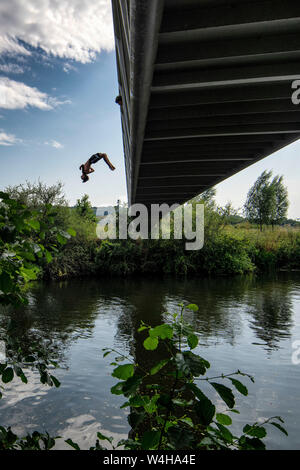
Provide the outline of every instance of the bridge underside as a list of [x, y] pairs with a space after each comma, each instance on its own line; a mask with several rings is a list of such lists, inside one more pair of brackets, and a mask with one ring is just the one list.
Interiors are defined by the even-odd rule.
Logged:
[[300, 3], [293, 0], [225, 0], [112, 0], [113, 8], [120, 93], [123, 99], [122, 124], [129, 203], [182, 203], [259, 160], [300, 138], [300, 107], [292, 103], [292, 82], [300, 77]]

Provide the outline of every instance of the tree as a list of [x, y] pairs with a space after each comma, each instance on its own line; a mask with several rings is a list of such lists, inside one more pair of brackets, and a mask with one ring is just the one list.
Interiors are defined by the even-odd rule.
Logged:
[[[53, 243], [55, 243], [56, 238], [54, 234], [57, 229], [66, 232], [69, 226], [69, 210], [63, 188], [64, 186], [62, 182], [58, 182], [52, 185], [48, 185], [38, 180], [38, 182], [30, 183], [32, 182], [27, 181], [23, 184], [12, 186], [8, 186], [5, 190], [6, 194], [12, 199], [23, 205], [28, 209], [38, 211], [39, 217], [39, 222], [48, 227], [48, 229], [45, 233], [45, 245], [49, 247]], [[52, 215], [49, 219], [49, 212], [50, 208]]]
[[272, 171], [264, 171], [259, 177], [251, 188], [248, 193], [246, 202], [244, 206], [244, 210], [246, 217], [250, 222], [259, 224], [261, 231], [264, 224], [268, 225], [273, 224], [280, 223], [286, 215], [288, 206], [288, 195], [286, 187], [282, 183], [284, 177], [276, 175], [271, 181]]
[[271, 214], [271, 224], [273, 228], [277, 224], [281, 224], [286, 217], [289, 204], [288, 197], [288, 192], [286, 188], [283, 183], [283, 176], [276, 176], [271, 183], [274, 193], [273, 200], [274, 198]]
[[82, 198], [77, 200], [77, 203], [75, 207], [76, 212], [82, 217], [89, 220], [90, 221], [96, 222], [98, 220], [97, 219], [92, 208], [91, 204], [89, 200], [89, 197], [86, 193]]
[[67, 204], [63, 190], [63, 182], [58, 182], [52, 186], [48, 186], [39, 180], [37, 183], [32, 183], [27, 180], [25, 184], [21, 184], [13, 186], [9, 186], [4, 190], [11, 198], [28, 207], [34, 209], [43, 208], [48, 205], [59, 207], [66, 206]]
[[226, 224], [231, 223], [230, 221], [236, 217], [238, 217], [238, 210], [234, 208], [232, 202], [230, 201], [228, 201], [224, 207], [219, 207], [217, 208], [217, 212], [220, 216], [223, 224], [222, 225], [223, 228]]
[[215, 208], [215, 203], [214, 199], [216, 195], [216, 190], [213, 186], [212, 188], [209, 188], [200, 194], [196, 196], [189, 201], [189, 203], [193, 203], [196, 202], [204, 204], [205, 206], [206, 207], [213, 208], [211, 209]]

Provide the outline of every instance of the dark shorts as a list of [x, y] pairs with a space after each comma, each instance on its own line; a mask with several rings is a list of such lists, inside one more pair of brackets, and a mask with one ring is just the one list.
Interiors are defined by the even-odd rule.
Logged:
[[95, 155], [92, 155], [89, 159], [90, 164], [94, 164], [98, 162], [102, 157], [102, 156], [98, 154], [93, 154]]

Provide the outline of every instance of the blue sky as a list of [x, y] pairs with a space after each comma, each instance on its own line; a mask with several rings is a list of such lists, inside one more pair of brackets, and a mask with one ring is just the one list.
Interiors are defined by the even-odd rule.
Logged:
[[[40, 179], [48, 184], [52, 184], [59, 180], [64, 182], [67, 199], [73, 204], [85, 193], [89, 193], [92, 205], [103, 205], [116, 202], [119, 197], [126, 199], [126, 186], [124, 174], [123, 151], [119, 109], [115, 102], [115, 97], [118, 93], [114, 52], [102, 52], [95, 62], [87, 64], [76, 64], [76, 70], [64, 71], [60, 60], [52, 60], [50, 65], [28, 61], [29, 70], [21, 77], [25, 84], [40, 89], [49, 96], [54, 96], [62, 103], [50, 110], [46, 110], [30, 107], [20, 110], [1, 110], [2, 117], [0, 125], [4, 132], [17, 138], [13, 145], [0, 146], [2, 168], [7, 168], [0, 175], [0, 188], [13, 184], [19, 184], [27, 179], [31, 181]], [[116, 168], [113, 173], [102, 161], [95, 166], [95, 172], [86, 184], [81, 184], [79, 166], [95, 152], [106, 152]]]
[[[118, 88], [110, 0], [26, 0], [3, 0], [0, 5], [0, 158], [2, 171], [0, 175], [0, 188], [39, 179], [50, 185], [60, 180], [64, 183], [66, 196], [71, 206], [85, 193], [89, 194], [92, 204], [97, 206], [115, 204], [118, 199], [126, 200], [126, 187], [119, 108], [115, 103]], [[217, 186], [217, 203], [224, 204], [230, 200], [237, 208], [243, 205], [249, 188], [262, 171], [272, 169], [274, 174], [282, 174], [289, 191], [290, 203], [289, 216], [300, 217], [300, 203], [299, 180], [300, 168], [299, 157], [300, 145], [299, 141], [238, 174]], [[78, 167], [95, 152], [106, 152], [117, 170], [113, 172], [101, 161], [95, 166], [95, 172], [88, 183], [82, 185]]]

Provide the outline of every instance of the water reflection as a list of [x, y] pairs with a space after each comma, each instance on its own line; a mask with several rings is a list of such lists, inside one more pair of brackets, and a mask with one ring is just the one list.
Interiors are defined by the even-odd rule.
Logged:
[[268, 350], [280, 349], [280, 340], [291, 336], [291, 329], [293, 325], [292, 314], [293, 314], [292, 287], [290, 283], [286, 282], [282, 282], [278, 285], [278, 281], [270, 280], [264, 284], [263, 290], [256, 290], [255, 295], [247, 296], [248, 312], [252, 318], [250, 324], [258, 339], [262, 340], [265, 344]]
[[[7, 335], [9, 325], [12, 320], [12, 335], [22, 343], [24, 349], [29, 349], [33, 342], [45, 341], [50, 358], [59, 361], [61, 368], [56, 375], [62, 383], [61, 389], [56, 390], [41, 386], [33, 372], [28, 385], [14, 383], [6, 387], [4, 399], [0, 401], [1, 424], [18, 426], [24, 422], [26, 430], [44, 429], [76, 439], [79, 435], [90, 436], [96, 428], [124, 437], [128, 431], [125, 411], [118, 408], [123, 402], [122, 397], [112, 397], [109, 391], [115, 380], [110, 377], [111, 369], [107, 361], [102, 358], [101, 347], [113, 347], [132, 354], [138, 362], [149, 366], [159, 359], [160, 349], [154, 353], [145, 351], [142, 345], [143, 336], [137, 333], [141, 320], [153, 326], [161, 324], [167, 313], [177, 311], [179, 302], [199, 304], [199, 312], [186, 312], [186, 319], [193, 324], [199, 335], [201, 346], [207, 348], [208, 359], [218, 363], [219, 370], [233, 372], [236, 357], [246, 367], [245, 371], [262, 377], [262, 384], [255, 399], [254, 410], [259, 410], [259, 403], [264, 403], [264, 415], [268, 412], [266, 397], [272, 393], [276, 395], [276, 405], [279, 409], [285, 392], [295, 396], [298, 385], [295, 376], [299, 369], [291, 368], [287, 342], [295, 329], [295, 311], [300, 294], [300, 273], [295, 273], [260, 279], [254, 276], [233, 278], [186, 280], [162, 279], [87, 279], [34, 285], [31, 290], [29, 306], [19, 311], [4, 309], [0, 312], [0, 339]], [[278, 364], [278, 380], [266, 375], [268, 365], [264, 360], [277, 352], [284, 351], [282, 357], [274, 356]], [[293, 416], [299, 408], [299, 401], [294, 397]], [[248, 416], [252, 413], [245, 404], [245, 412]], [[278, 409], [271, 414], [282, 414]], [[14, 403], [13, 414], [10, 408]]]
[[109, 315], [110, 320], [115, 319], [117, 328], [115, 335], [116, 342], [130, 350], [133, 356], [144, 353], [143, 347], [140, 352], [141, 342], [137, 330], [142, 319], [145, 323], [155, 326], [164, 320], [166, 311], [179, 311], [178, 305], [182, 302], [196, 303], [199, 307], [199, 312], [186, 312], [186, 318], [194, 327], [201, 337], [201, 344], [206, 345], [222, 341], [234, 345], [238, 339], [243, 328], [243, 313], [249, 315], [249, 325], [255, 334], [257, 343], [262, 344], [269, 350], [274, 350], [280, 347], [280, 340], [290, 337], [292, 324], [292, 292], [294, 284], [283, 279], [259, 279], [252, 276], [239, 278], [211, 280], [207, 279], [175, 281], [171, 279], [162, 281], [152, 280], [89, 280], [35, 285], [31, 290], [29, 304], [24, 310], [15, 311], [3, 310], [0, 316], [0, 337], [7, 335], [9, 325], [15, 338], [22, 342], [25, 353], [32, 344], [43, 340], [52, 359], [59, 360], [61, 364], [65, 363], [65, 354], [78, 338], [88, 338], [92, 337], [97, 319], [103, 315]]

